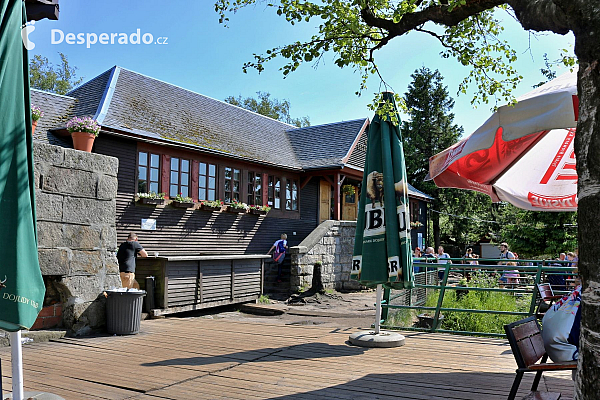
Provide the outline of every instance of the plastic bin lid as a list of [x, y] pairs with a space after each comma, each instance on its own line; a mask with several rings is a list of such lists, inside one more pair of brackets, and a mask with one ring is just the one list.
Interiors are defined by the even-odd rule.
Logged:
[[107, 293], [117, 293], [124, 294], [122, 293], [137, 294], [146, 294], [145, 290], [136, 289], [118, 288], [112, 288], [104, 291]]

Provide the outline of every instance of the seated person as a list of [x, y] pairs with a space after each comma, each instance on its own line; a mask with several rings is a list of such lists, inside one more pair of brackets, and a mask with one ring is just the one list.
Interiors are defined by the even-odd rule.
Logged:
[[[575, 290], [551, 306], [542, 319], [542, 337], [544, 341], [544, 345], [550, 359], [555, 362], [564, 362], [578, 360], [578, 351], [581, 316], [581, 284]], [[575, 371], [573, 371], [573, 378], [575, 375]]]

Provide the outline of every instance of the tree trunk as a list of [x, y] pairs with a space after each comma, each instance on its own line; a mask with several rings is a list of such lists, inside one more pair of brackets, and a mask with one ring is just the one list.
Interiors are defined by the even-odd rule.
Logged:
[[[600, 74], [598, 43], [594, 30], [583, 33], [579, 32], [576, 41], [576, 53], [579, 59], [578, 84], [578, 92], [580, 104], [580, 111], [575, 142], [578, 178], [578, 219], [579, 271], [583, 281], [582, 306], [582, 317], [578, 368], [576, 382], [577, 399], [597, 399], [600, 392], [600, 317], [600, 263], [598, 254], [600, 254], [600, 235], [598, 210], [600, 210]], [[596, 47], [595, 52], [590, 52], [590, 47]]]

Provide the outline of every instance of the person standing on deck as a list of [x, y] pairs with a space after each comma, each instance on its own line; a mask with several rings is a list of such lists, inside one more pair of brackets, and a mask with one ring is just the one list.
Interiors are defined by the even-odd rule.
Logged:
[[288, 248], [287, 241], [287, 236], [284, 232], [281, 236], [281, 239], [276, 241], [269, 250], [267, 254], [268, 255], [274, 250], [273, 256], [273, 260], [278, 264], [278, 269], [277, 282], [281, 282], [282, 274], [282, 265]]
[[119, 264], [120, 276], [123, 288], [129, 288], [139, 289], [139, 285], [135, 278], [135, 273], [136, 263], [135, 265], [136, 256], [147, 257], [147, 253], [138, 241], [137, 234], [131, 232], [128, 237], [127, 240], [120, 245], [117, 253], [117, 257]]

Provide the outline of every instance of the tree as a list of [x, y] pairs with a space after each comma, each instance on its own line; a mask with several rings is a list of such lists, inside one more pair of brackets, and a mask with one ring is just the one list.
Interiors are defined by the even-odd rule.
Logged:
[[[297, 68], [303, 63], [318, 60], [325, 52], [332, 51], [336, 53], [336, 64], [341, 67], [350, 66], [362, 71], [361, 89], [365, 88], [366, 76], [379, 73], [373, 57], [375, 52], [384, 47], [393, 39], [413, 31], [433, 36], [445, 47], [441, 57], [454, 57], [462, 64], [472, 68], [460, 87], [463, 92], [469, 81], [474, 82], [479, 90], [478, 99], [485, 102], [492, 96], [510, 97], [510, 91], [518, 82], [520, 75], [509, 65], [517, 56], [507, 43], [497, 38], [503, 26], [494, 18], [494, 10], [509, 9], [524, 29], [538, 32], [547, 31], [562, 35], [572, 32], [575, 37], [575, 55], [579, 63], [578, 78], [579, 117], [575, 142], [578, 177], [578, 239], [580, 252], [579, 269], [583, 281], [582, 320], [578, 369], [576, 383], [576, 396], [581, 399], [595, 399], [600, 390], [600, 342], [596, 339], [600, 334], [600, 320], [596, 317], [600, 312], [600, 268], [597, 255], [600, 251], [600, 232], [598, 228], [597, 211], [600, 207], [600, 115], [597, 111], [600, 107], [600, 42], [597, 38], [600, 24], [600, 0], [451, 0], [442, 2], [433, 0], [340, 0], [300, 1], [281, 0], [267, 3], [292, 24], [314, 18], [319, 21], [318, 32], [307, 42], [297, 42], [269, 50], [263, 55], [256, 55], [253, 62], [246, 63], [245, 68], [264, 69], [263, 63], [280, 55], [289, 60], [282, 68], [284, 76]], [[227, 23], [227, 15], [243, 7], [253, 4], [258, 0], [217, 0], [215, 6], [222, 22]], [[427, 29], [432, 23], [441, 28]]]
[[517, 208], [509, 204], [502, 204], [498, 219], [499, 223], [499, 230], [498, 235], [501, 240], [510, 242], [511, 249], [519, 254], [520, 258], [530, 258], [535, 256], [550, 257], [556, 257], [560, 252], [574, 251], [577, 247], [576, 227], [577, 214], [573, 212], [558, 212], [554, 213], [529, 211]]
[[49, 62], [48, 58], [37, 55], [34, 56], [29, 65], [30, 85], [33, 88], [64, 95], [80, 84], [84, 78], [76, 79], [76, 67], [69, 66], [68, 60], [66, 55], [59, 52], [61, 60], [61, 64], [56, 66]]
[[305, 127], [310, 126], [310, 121], [308, 116], [297, 118], [292, 118], [289, 113], [290, 104], [288, 100], [281, 101], [277, 99], [271, 99], [268, 92], [259, 92], [257, 94], [257, 98], [249, 97], [243, 99], [241, 95], [236, 98], [232, 96], [227, 97], [224, 102], [226, 102], [271, 118], [299, 127]]
[[[412, 80], [403, 98], [410, 119], [402, 124], [402, 133], [403, 137], [408, 181], [414, 184], [416, 188], [434, 197], [433, 210], [446, 212], [445, 199], [451, 196], [441, 196], [441, 193], [449, 193], [456, 192], [449, 189], [440, 189], [431, 181], [425, 181], [428, 171], [428, 158], [457, 142], [463, 132], [463, 128], [453, 124], [454, 116], [451, 112], [455, 101], [449, 96], [447, 87], [443, 85], [443, 78], [438, 70], [433, 71], [423, 66], [411, 75]], [[433, 223], [433, 232], [435, 247], [440, 246], [440, 214], [435, 212], [430, 215]]]

